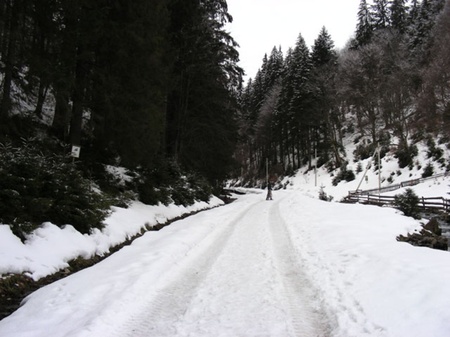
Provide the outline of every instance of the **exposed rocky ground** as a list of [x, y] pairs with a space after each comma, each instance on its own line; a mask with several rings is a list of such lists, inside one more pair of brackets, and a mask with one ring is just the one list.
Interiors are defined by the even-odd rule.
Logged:
[[444, 250], [448, 250], [448, 238], [442, 235], [442, 231], [439, 225], [439, 218], [434, 216], [427, 224], [423, 225], [423, 229], [419, 232], [414, 233], [410, 233], [406, 236], [401, 235], [397, 237], [398, 242], [399, 241], [407, 242], [415, 246], [420, 246], [427, 247], [435, 249]]

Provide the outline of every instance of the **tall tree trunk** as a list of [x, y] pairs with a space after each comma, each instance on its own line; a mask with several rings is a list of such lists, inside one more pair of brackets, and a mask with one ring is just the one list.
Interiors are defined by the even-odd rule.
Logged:
[[64, 88], [56, 88], [55, 99], [56, 100], [54, 112], [54, 116], [51, 128], [51, 132], [59, 139], [63, 141], [68, 141], [68, 123], [70, 119], [69, 106], [69, 96], [68, 91]]
[[48, 85], [43, 84], [43, 80], [41, 80], [39, 85], [38, 94], [38, 99], [35, 110], [35, 115], [39, 117], [40, 118], [42, 117], [43, 107], [46, 97], [48, 89]]
[[18, 28], [19, 8], [21, 4], [21, 0], [11, 1], [11, 12], [9, 24], [9, 39], [7, 47], [6, 55], [4, 59], [5, 67], [5, 72], [4, 79], [2, 100], [0, 106], [0, 118], [6, 118], [10, 112], [11, 106], [11, 90], [13, 75], [13, 71], [15, 63], [16, 43], [18, 36]]
[[85, 91], [86, 90], [87, 68], [86, 64], [82, 58], [83, 53], [83, 49], [80, 45], [77, 52], [77, 60], [75, 74], [75, 84], [73, 96], [73, 103], [71, 120], [70, 129], [70, 134], [71, 146], [76, 145], [77, 146], [81, 145], [82, 123], [83, 112]]

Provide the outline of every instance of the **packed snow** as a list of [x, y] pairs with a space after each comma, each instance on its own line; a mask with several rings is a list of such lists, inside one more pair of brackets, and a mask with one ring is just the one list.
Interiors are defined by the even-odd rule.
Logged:
[[[273, 191], [274, 201], [265, 201], [265, 190], [251, 189], [231, 204], [205, 211], [176, 222], [156, 232], [151, 231], [96, 265], [42, 288], [27, 297], [17, 311], [0, 321], [0, 337], [81, 336], [181, 336], [267, 337], [312, 336], [357, 337], [362, 336], [407, 337], [448, 337], [450, 329], [450, 253], [398, 242], [395, 237], [419, 230], [428, 219], [415, 220], [392, 208], [322, 201], [317, 199], [320, 187], [337, 202], [360, 183], [363, 173], [357, 174], [355, 181], [332, 186], [330, 174], [319, 168], [316, 179], [312, 170], [283, 180], [284, 189]], [[47, 223], [23, 244], [14, 237], [7, 226], [0, 226], [0, 266], [2, 274], [9, 272], [25, 272], [36, 279], [64, 267], [71, 258], [106, 252], [112, 244], [140, 231], [145, 223], [154, 224], [188, 211], [174, 207], [152, 206], [135, 203], [128, 209], [116, 208], [107, 220], [105, 230], [82, 236], [69, 225], [62, 229]], [[449, 196], [450, 177], [438, 177], [413, 187], [419, 196]], [[377, 172], [371, 169], [361, 189], [378, 187]], [[404, 180], [418, 177], [421, 171], [415, 169], [394, 174]], [[389, 176], [389, 161], [385, 161], [382, 176]], [[203, 204], [202, 208], [222, 204], [214, 198], [210, 204]]]

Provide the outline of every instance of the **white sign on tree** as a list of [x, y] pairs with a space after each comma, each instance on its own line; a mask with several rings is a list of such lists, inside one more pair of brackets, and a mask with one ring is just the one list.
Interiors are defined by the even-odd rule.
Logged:
[[80, 154], [81, 147], [79, 146], [77, 146], [73, 145], [72, 148], [71, 152], [71, 156], [75, 158], [79, 158]]

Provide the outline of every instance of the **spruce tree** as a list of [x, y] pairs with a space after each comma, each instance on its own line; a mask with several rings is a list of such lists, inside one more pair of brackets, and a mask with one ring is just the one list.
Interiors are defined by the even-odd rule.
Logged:
[[407, 27], [407, 13], [406, 0], [392, 0], [390, 7], [390, 20], [392, 28], [396, 30], [401, 34], [405, 34]]
[[267, 88], [268, 89], [272, 88], [276, 81], [280, 78], [282, 70], [283, 64], [283, 55], [280, 46], [279, 48], [273, 47], [273, 48], [269, 57], [267, 64], [266, 78]]
[[409, 41], [410, 48], [418, 63], [425, 64], [428, 62], [430, 49], [433, 42], [432, 30], [435, 24], [437, 17], [442, 10], [444, 4], [442, 0], [423, 0], [420, 4], [415, 18], [411, 25], [409, 32]]
[[328, 33], [325, 27], [323, 27], [313, 45], [311, 57], [313, 65], [313, 73], [312, 80], [314, 84], [314, 113], [312, 117], [314, 132], [313, 137], [315, 149], [325, 162], [329, 157], [327, 152], [337, 145], [333, 142], [336, 137], [332, 132], [334, 126], [332, 121], [337, 119], [333, 116], [336, 112], [336, 87], [337, 63], [338, 57], [334, 47], [334, 43], [331, 37]]
[[5, 13], [4, 24], [4, 40], [2, 53], [3, 73], [4, 71], [2, 96], [0, 103], [0, 123], [3, 125], [11, 110], [12, 104], [11, 94], [13, 85], [14, 75], [14, 69], [20, 66], [18, 61], [18, 55], [20, 36], [20, 29], [24, 22], [24, 17], [23, 15], [25, 7], [24, 0], [18, 0], [14, 1], [7, 1], [4, 3], [3, 12]]
[[287, 111], [290, 121], [290, 130], [293, 134], [291, 139], [292, 143], [292, 156], [297, 161], [295, 167], [300, 167], [302, 160], [308, 156], [311, 149], [311, 138], [312, 132], [311, 128], [312, 120], [312, 113], [313, 95], [311, 83], [311, 75], [312, 63], [309, 50], [302, 35], [300, 34], [292, 54], [292, 58], [288, 70], [289, 86], [292, 87], [291, 92], [292, 92]]
[[312, 49], [311, 58], [314, 66], [317, 67], [323, 66], [328, 64], [337, 62], [337, 55], [334, 49], [334, 43], [331, 37], [325, 27], [322, 27], [318, 37], [315, 41]]
[[98, 28], [99, 40], [94, 47], [95, 57], [95, 67], [92, 74], [93, 80], [93, 91], [88, 103], [93, 112], [91, 124], [94, 136], [93, 151], [98, 155], [103, 154], [121, 159], [122, 165], [133, 167], [138, 166], [146, 167], [154, 164], [162, 149], [164, 130], [164, 118], [170, 56], [167, 52], [169, 48], [166, 33], [169, 25], [167, 4], [165, 0], [151, 1], [140, 0], [131, 2], [119, 1], [105, 13], [105, 20]]
[[384, 29], [390, 26], [390, 24], [389, 5], [388, 7], [389, 1], [387, 0], [373, 0], [374, 4], [371, 7], [371, 9], [372, 13], [371, 13], [373, 25], [374, 29], [377, 30]]
[[232, 19], [227, 10], [226, 2], [217, 0], [204, 0], [192, 2], [173, 0], [170, 7], [172, 13], [170, 31], [171, 43], [177, 52], [172, 74], [173, 78], [168, 97], [166, 126], [167, 154], [186, 167], [202, 172], [212, 182], [222, 179], [231, 162], [236, 129], [234, 112], [235, 108], [234, 99], [242, 77], [242, 71], [237, 65], [238, 57], [236, 41], [224, 30], [224, 25]]
[[369, 7], [366, 0], [360, 0], [360, 3], [357, 15], [357, 22], [354, 47], [357, 48], [366, 44], [370, 42], [374, 30], [371, 13]]

